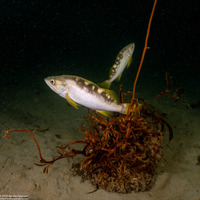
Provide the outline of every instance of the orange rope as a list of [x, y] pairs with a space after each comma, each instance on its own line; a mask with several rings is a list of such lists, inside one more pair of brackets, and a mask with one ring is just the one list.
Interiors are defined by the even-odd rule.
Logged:
[[148, 25], [146, 37], [145, 41], [145, 45], [143, 51], [140, 63], [137, 73], [134, 83], [133, 88], [133, 92], [131, 101], [130, 106], [130, 108], [133, 104], [133, 102], [135, 98], [135, 93], [136, 85], [138, 80], [139, 74], [140, 73], [143, 62], [145, 56], [146, 50], [150, 48], [150, 47], [147, 46], [149, 34], [152, 20], [155, 9], [155, 8], [157, 1], [158, 0], [155, 0], [154, 3], [150, 17]]

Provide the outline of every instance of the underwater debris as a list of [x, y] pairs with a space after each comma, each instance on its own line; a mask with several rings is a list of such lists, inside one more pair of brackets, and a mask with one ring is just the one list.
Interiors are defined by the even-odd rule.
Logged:
[[184, 88], [178, 88], [175, 93], [174, 92], [173, 98], [180, 101], [181, 100], [183, 100]]
[[190, 109], [190, 105], [185, 101], [183, 100], [185, 100], [183, 96], [184, 92], [184, 88], [180, 88], [176, 89], [176, 90], [173, 95], [169, 94], [170, 90], [171, 92], [172, 84], [172, 77], [167, 71], [166, 74], [166, 90], [160, 92], [150, 103], [151, 103], [161, 96], [167, 96], [175, 100], [176, 103], [177, 101], [183, 104], [186, 104]]

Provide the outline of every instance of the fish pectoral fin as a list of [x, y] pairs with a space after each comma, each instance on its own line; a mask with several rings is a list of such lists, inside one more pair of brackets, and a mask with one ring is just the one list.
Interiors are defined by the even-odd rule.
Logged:
[[78, 109], [79, 104], [77, 103], [69, 97], [68, 93], [66, 93], [65, 96], [68, 103], [75, 108]]
[[109, 115], [110, 117], [112, 112], [108, 111], [95, 110], [98, 112], [102, 114], [103, 115], [108, 117]]
[[132, 57], [130, 56], [129, 56], [127, 64], [127, 68], [130, 66], [132, 61]]
[[122, 74], [121, 74], [117, 77], [116, 81], [120, 81]]

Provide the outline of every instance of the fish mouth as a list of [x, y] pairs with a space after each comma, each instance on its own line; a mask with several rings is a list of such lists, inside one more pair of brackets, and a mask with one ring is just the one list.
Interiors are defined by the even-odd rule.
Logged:
[[44, 80], [47, 84], [47, 78], [44, 78]]
[[135, 45], [135, 43], [131, 43], [131, 47], [134, 51]]
[[130, 46], [130, 50], [129, 50], [131, 54], [133, 54], [135, 47], [135, 43], [131, 43]]
[[55, 89], [51, 83], [50, 82], [48, 78], [45, 78], [44, 80], [47, 85], [54, 91]]
[[52, 88], [51, 84], [50, 83], [46, 77], [44, 80], [49, 87]]
[[59, 90], [55, 84], [54, 85], [49, 81], [53, 80], [49, 78], [45, 78], [44, 80], [46, 83], [50, 88], [52, 90], [59, 95], [63, 94], [61, 93], [63, 92]]

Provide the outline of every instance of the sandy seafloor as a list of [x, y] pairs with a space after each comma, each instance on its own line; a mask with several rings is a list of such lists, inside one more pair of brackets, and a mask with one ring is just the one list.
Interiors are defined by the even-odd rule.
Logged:
[[[2, 95], [3, 104], [1, 104], [0, 121], [0, 130], [1, 134], [0, 143], [0, 195], [28, 195], [30, 200], [52, 200], [56, 199], [67, 200], [132, 200], [153, 200], [157, 199], [162, 200], [200, 200], [200, 167], [197, 163], [197, 156], [200, 155], [200, 112], [199, 108], [190, 109], [185, 105], [176, 103], [168, 98], [162, 98], [154, 104], [163, 112], [167, 113], [166, 120], [172, 125], [174, 132], [174, 139], [168, 144], [168, 134], [165, 135], [164, 149], [164, 158], [161, 160], [157, 179], [153, 188], [149, 191], [136, 193], [122, 194], [107, 192], [101, 189], [91, 194], [86, 194], [95, 189], [88, 181], [82, 182], [80, 177], [72, 175], [70, 170], [72, 162], [80, 161], [80, 157], [72, 159], [63, 159], [56, 162], [51, 166], [48, 174], [43, 174], [43, 167], [36, 166], [34, 163], [39, 163], [39, 155], [35, 144], [31, 137], [26, 133], [20, 132], [14, 132], [10, 133], [10, 139], [3, 138], [4, 131], [15, 128], [30, 130], [36, 138], [40, 146], [44, 158], [48, 160], [55, 156], [57, 152], [56, 146], [61, 144], [65, 145], [69, 142], [75, 140], [79, 140], [85, 136], [80, 130], [83, 118], [87, 115], [87, 109], [82, 107], [77, 110], [68, 105], [65, 101], [49, 89], [45, 84], [38, 90], [32, 90], [28, 87], [20, 88], [6, 89]], [[148, 92], [142, 92], [136, 94], [143, 97], [148, 99], [157, 94], [151, 91], [148, 98]], [[46, 132], [40, 132], [44, 129], [48, 129]]]

